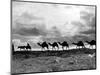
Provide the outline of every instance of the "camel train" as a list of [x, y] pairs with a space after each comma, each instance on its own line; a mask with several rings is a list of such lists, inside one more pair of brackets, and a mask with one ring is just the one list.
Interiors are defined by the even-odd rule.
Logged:
[[[46, 47], [48, 51], [49, 50], [49, 46], [53, 47], [52, 48], [52, 50], [56, 50], [56, 47], [58, 51], [59, 49], [59, 44], [62, 48], [62, 50], [68, 50], [69, 48], [69, 43], [68, 45], [67, 41], [63, 41], [61, 44], [61, 42], [57, 42], [49, 43], [51, 42], [47, 43], [45, 40], [45, 42], [39, 43], [36, 44], [39, 45], [42, 49], [43, 50], [44, 48], [44, 51]], [[83, 42], [82, 41], [78, 41], [77, 43], [74, 42], [71, 44], [76, 45], [76, 49], [85, 48], [86, 48]], [[92, 45], [92, 50], [93, 48], [93, 46], [96, 45], [96, 41], [94, 40], [90, 41], [89, 43], [89, 41], [85, 41], [86, 43], [90, 45], [89, 49]], [[67, 49], [64, 49], [65, 48]]]
[[[55, 50], [53, 51], [58, 50], [59, 50], [59, 44], [62, 48], [62, 50], [69, 50], [69, 43], [68, 45], [67, 41], [59, 42], [54, 42], [52, 43], [44, 41], [45, 42], [40, 42], [42, 43], [38, 42], [37, 45], [40, 46], [42, 51], [46, 50], [45, 49], [49, 50], [50, 48], [51, 47], [52, 47], [52, 51]], [[24, 50], [28, 51], [32, 51], [30, 50], [32, 49], [29, 43], [28, 42], [26, 46], [19, 46], [16, 48], [21, 50], [20, 51]], [[76, 46], [76, 49], [85, 48], [86, 48], [83, 42], [81, 41], [76, 42], [78, 43], [73, 42], [72, 44]], [[93, 49], [93, 46], [96, 46], [96, 41], [94, 40], [90, 40], [92, 41], [84, 41], [90, 46], [88, 47]], [[14, 51], [14, 44], [12, 44], [12, 48]]]

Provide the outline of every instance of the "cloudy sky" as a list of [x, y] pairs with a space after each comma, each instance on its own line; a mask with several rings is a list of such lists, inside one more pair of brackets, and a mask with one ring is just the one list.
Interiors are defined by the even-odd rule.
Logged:
[[64, 40], [69, 42], [70, 44], [73, 40], [74, 42], [77, 41], [81, 40], [83, 41], [95, 39], [95, 7], [93, 6], [86, 6], [70, 5], [52, 4], [41, 3], [25, 2], [19, 2], [13, 1], [12, 4], [12, 39], [13, 41], [18, 43], [19, 41], [20, 43], [27, 42], [28, 40], [33, 47], [37, 47], [36, 43], [42, 41], [51, 41], [49, 42], [58, 41], [64, 41]]

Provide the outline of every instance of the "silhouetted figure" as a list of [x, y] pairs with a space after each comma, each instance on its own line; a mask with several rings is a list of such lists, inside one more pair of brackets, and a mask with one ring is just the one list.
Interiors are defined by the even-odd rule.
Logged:
[[89, 48], [92, 47], [93, 49], [93, 45], [96, 45], [96, 41], [95, 40], [89, 41], [91, 42], [87, 41], [85, 42], [88, 43], [90, 45]]
[[67, 48], [69, 48], [69, 46], [67, 42], [65, 40], [64, 42], [60, 43], [62, 42], [58, 42], [62, 47], [63, 51], [64, 49], [65, 46], [67, 51]]
[[48, 43], [51, 47], [52, 45], [52, 50], [55, 49], [56, 51], [56, 46], [59, 51], [59, 47], [57, 43], [58, 42], [54, 42], [51, 44], [52, 43]]
[[14, 44], [12, 42], [12, 55], [14, 52]]
[[77, 45], [76, 48], [79, 47], [80, 50], [80, 47], [85, 48], [84, 43], [81, 41], [77, 42], [79, 43], [73, 43], [71, 44]]
[[46, 42], [46, 41], [42, 43], [37, 43], [41, 48], [42, 46], [42, 50], [46, 48], [49, 49], [48, 46], [48, 44]]
[[28, 42], [26, 47], [25, 45], [25, 47], [27, 51], [30, 50], [31, 50], [31, 47]]

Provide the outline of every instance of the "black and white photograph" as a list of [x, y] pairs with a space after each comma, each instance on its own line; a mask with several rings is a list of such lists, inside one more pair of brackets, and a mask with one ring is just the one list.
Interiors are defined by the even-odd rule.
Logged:
[[89, 70], [95, 70], [96, 68], [96, 5], [88, 5], [76, 4], [58, 3], [48, 2], [28, 1], [12, 0], [11, 3], [11, 73], [14, 74], [28, 74], [41, 73], [60, 72], [74, 71]]

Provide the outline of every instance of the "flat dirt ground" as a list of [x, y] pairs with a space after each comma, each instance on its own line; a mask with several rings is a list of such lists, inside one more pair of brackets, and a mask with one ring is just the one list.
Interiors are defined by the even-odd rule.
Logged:
[[88, 55], [90, 54], [81, 53], [75, 54], [71, 54], [69, 55], [65, 53], [63, 54], [61, 54], [63, 55], [59, 57], [57, 56], [44, 56], [34, 57], [34, 55], [30, 55], [30, 57], [26, 58], [24, 58], [24, 55], [20, 54], [18, 54], [12, 57], [16, 57], [12, 60], [11, 68], [11, 72], [14, 73], [34, 73], [47, 72], [51, 72], [66, 71], [79, 70], [83, 70], [96, 69], [96, 56], [92, 57]]

